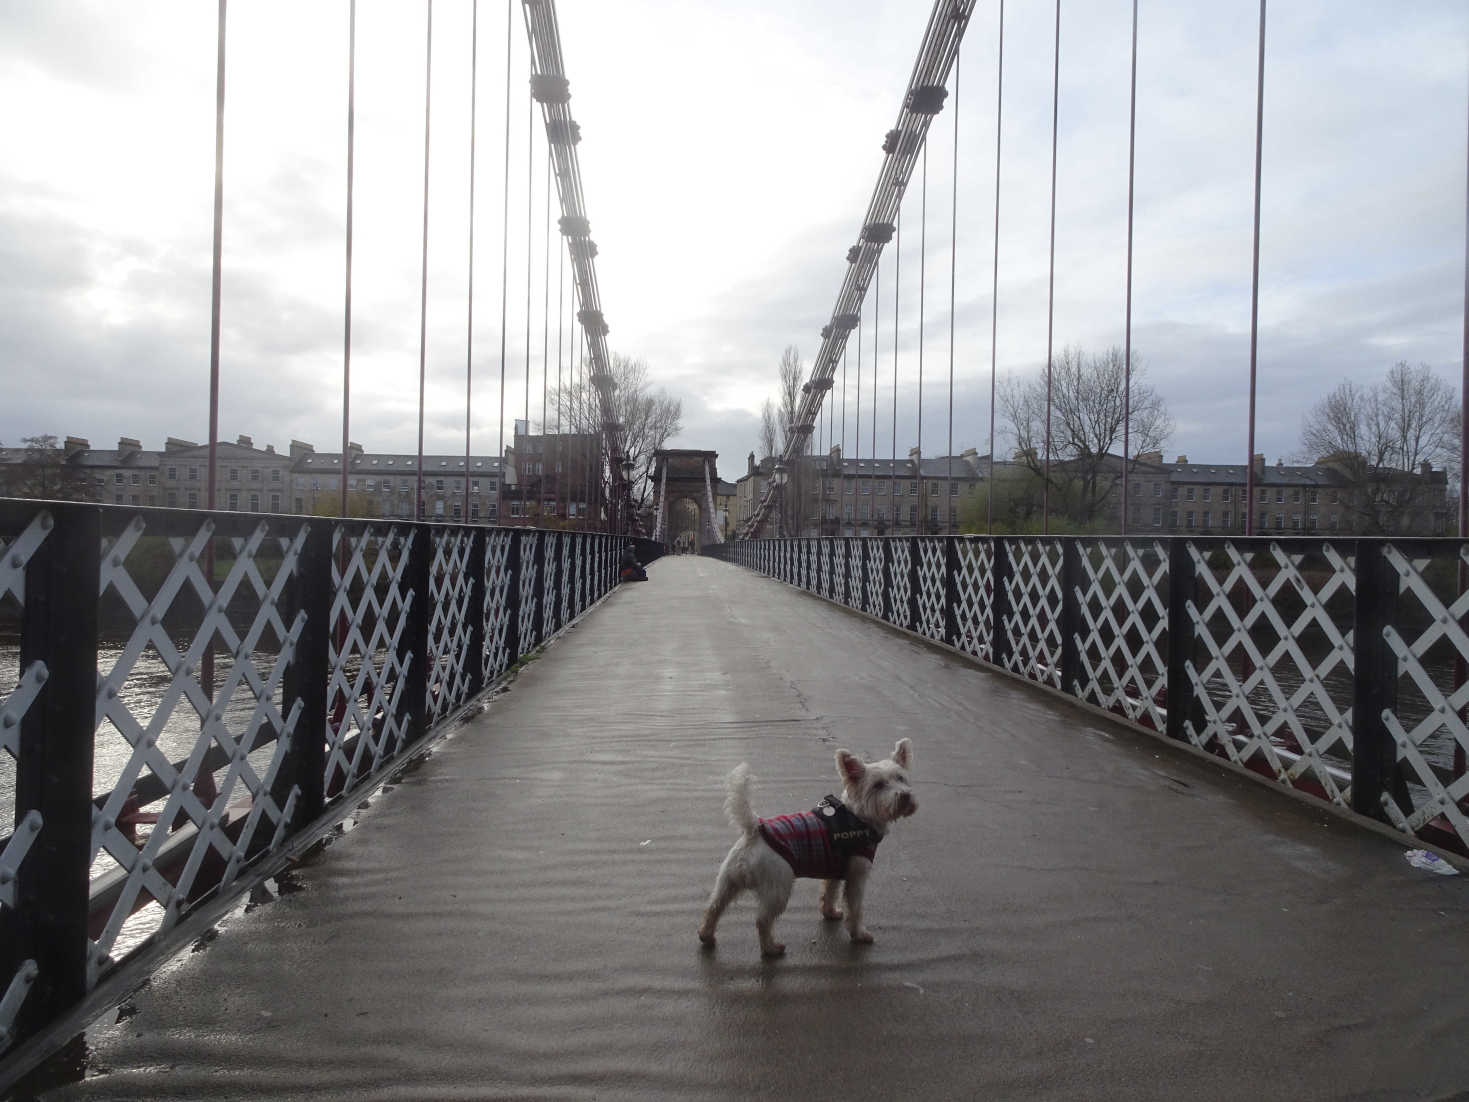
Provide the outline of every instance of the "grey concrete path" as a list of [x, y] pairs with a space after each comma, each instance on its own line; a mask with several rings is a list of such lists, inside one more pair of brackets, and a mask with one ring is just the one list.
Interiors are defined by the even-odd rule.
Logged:
[[[774, 582], [714, 561], [679, 557], [654, 564], [649, 584], [626, 587], [525, 671], [510, 691], [356, 818], [354, 828], [291, 878], [293, 892], [230, 915], [216, 939], [175, 961], [86, 1037], [89, 1078], [48, 1098], [1143, 1098], [1436, 1098], [1469, 1089], [1465, 975], [1469, 956], [1469, 881], [1414, 871], [1393, 843]], [[832, 753], [839, 745], [882, 757], [900, 735], [914, 739], [920, 810], [882, 845], [869, 889], [868, 920], [877, 944], [859, 950], [816, 914], [816, 883], [801, 881], [779, 931], [790, 948], [785, 960], [761, 962], [748, 900], [731, 909], [712, 953], [695, 941], [698, 913], [732, 833], [722, 817], [722, 776], [740, 760], [752, 763], [761, 813], [807, 809], [836, 785]]]

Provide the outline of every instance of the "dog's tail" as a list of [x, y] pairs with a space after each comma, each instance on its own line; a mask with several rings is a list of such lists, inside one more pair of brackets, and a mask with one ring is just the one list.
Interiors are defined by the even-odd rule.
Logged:
[[726, 781], [727, 793], [725, 804], [725, 811], [730, 823], [748, 836], [752, 836], [759, 830], [758, 819], [753, 810], [751, 802], [751, 787], [755, 779], [746, 763], [741, 763], [732, 770]]

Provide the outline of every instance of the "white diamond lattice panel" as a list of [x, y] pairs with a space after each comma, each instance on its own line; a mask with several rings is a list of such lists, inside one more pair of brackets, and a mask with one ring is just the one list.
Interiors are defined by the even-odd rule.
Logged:
[[937, 640], [945, 639], [945, 581], [946, 559], [945, 542], [941, 538], [918, 538], [919, 562], [919, 594], [917, 631], [921, 634]]
[[481, 612], [484, 624], [483, 683], [487, 684], [506, 670], [510, 665], [508, 639], [512, 579], [510, 575], [509, 558], [513, 535], [506, 530], [494, 529], [486, 533], [484, 544], [484, 606]]
[[539, 642], [536, 631], [537, 613], [537, 599], [539, 591], [538, 560], [539, 533], [526, 531], [520, 534], [520, 599], [519, 620], [520, 648], [523, 655], [535, 649]]
[[912, 542], [906, 538], [891, 542], [891, 556], [890, 583], [891, 605], [888, 611], [888, 620], [904, 629], [911, 627], [912, 569]]
[[[1457, 594], [1443, 582], [1437, 590], [1430, 578], [1430, 560], [1413, 559], [1391, 544], [1382, 553], [1400, 580], [1398, 622], [1403, 630], [1388, 626], [1383, 638], [1398, 662], [1397, 704], [1382, 716], [1395, 745], [1402, 792], [1409, 798], [1407, 810], [1385, 792], [1382, 806], [1395, 826], [1412, 834], [1431, 827], [1454, 834], [1462, 845], [1469, 845], [1469, 818], [1464, 811], [1469, 799], [1469, 777], [1456, 764], [1469, 755], [1469, 730], [1465, 723], [1465, 710], [1469, 705], [1469, 684], [1454, 685], [1459, 678], [1453, 672], [1469, 659], [1469, 637], [1463, 627], [1469, 614], [1469, 592]], [[1455, 562], [1446, 563], [1447, 556], [1438, 556], [1439, 576], [1449, 578], [1469, 568], [1469, 547], [1459, 547]]]
[[404, 636], [414, 595], [407, 587], [406, 570], [415, 541], [427, 538], [426, 530], [410, 526], [370, 525], [350, 528], [339, 524], [332, 529], [332, 566], [333, 594], [330, 637], [325, 779], [327, 796], [336, 795], [378, 768], [403, 746], [406, 735], [403, 695], [410, 661]]
[[1008, 668], [1025, 677], [1059, 688], [1061, 675], [1062, 545], [1058, 540], [1015, 540], [1008, 542], [1011, 571], [1007, 585], [1010, 611], [1006, 626], [1010, 647]]
[[868, 541], [867, 578], [867, 588], [865, 604], [865, 612], [881, 619], [884, 614], [884, 575], [888, 540], [873, 539]]
[[829, 541], [832, 555], [832, 590], [830, 596], [832, 600], [841, 603], [846, 603], [848, 579], [847, 554], [846, 540], [837, 538]]
[[[271, 521], [259, 521], [247, 537], [228, 540], [233, 562], [221, 554], [214, 566], [229, 568], [216, 589], [204, 572], [215, 521], [205, 518], [150, 599], [130, 572], [146, 578], [148, 566], [168, 545], [156, 536], [140, 547], [148, 524], [138, 515], [103, 552], [98, 588], [105, 603], [115, 598], [136, 624], [112, 665], [98, 681], [98, 758], [110, 753], [108, 731], [127, 742], [128, 760], [92, 823], [92, 861], [111, 859], [117, 867], [93, 881], [93, 897], [112, 899], [101, 933], [88, 949], [88, 983], [96, 984], [126, 923], [135, 934], [170, 928], [198, 893], [233, 882], [253, 849], [278, 846], [286, 831], [299, 789], [293, 785], [283, 807], [273, 793], [280, 765], [298, 729], [300, 702], [281, 715], [281, 685], [306, 617], [299, 611], [288, 630], [280, 615], [282, 593], [294, 574], [307, 531], [304, 523], [268, 539]], [[177, 600], [185, 611], [197, 600], [204, 610], [192, 639], [180, 651], [167, 622]], [[149, 711], [134, 674], [152, 679], [160, 666], [167, 680]], [[147, 821], [131, 807], [162, 803], [144, 840], [137, 825]], [[201, 684], [206, 651], [213, 651], [215, 686]]]
[[1183, 726], [1190, 741], [1241, 764], [1263, 764], [1280, 783], [1305, 787], [1340, 805], [1348, 804], [1352, 745], [1351, 702], [1354, 662], [1352, 620], [1355, 563], [1330, 543], [1239, 545], [1231, 541], [1222, 545], [1188, 543], [1204, 607], [1191, 600], [1188, 608], [1203, 666], [1189, 662], [1189, 677], [1205, 718], [1200, 730], [1191, 719]]
[[957, 575], [955, 579], [956, 607], [955, 616], [958, 633], [957, 644], [959, 648], [986, 661], [993, 661], [994, 599], [994, 543], [990, 540], [964, 538], [956, 543]]
[[863, 574], [863, 548], [860, 540], [856, 538], [848, 538], [844, 541], [847, 545], [848, 579], [846, 602], [852, 608], [861, 608], [865, 602]]
[[1166, 694], [1167, 665], [1166, 661], [1168, 554], [1158, 541], [1121, 542], [1099, 541], [1078, 544], [1084, 583], [1076, 597], [1080, 615], [1078, 647], [1082, 683], [1066, 687], [1073, 695], [1159, 732], [1167, 727], [1162, 701]]
[[429, 671], [427, 707], [431, 725], [446, 717], [467, 700], [470, 686], [469, 654], [471, 638], [470, 609], [472, 583], [469, 565], [473, 536], [470, 529], [454, 528], [435, 532], [432, 541], [433, 552], [430, 571]]

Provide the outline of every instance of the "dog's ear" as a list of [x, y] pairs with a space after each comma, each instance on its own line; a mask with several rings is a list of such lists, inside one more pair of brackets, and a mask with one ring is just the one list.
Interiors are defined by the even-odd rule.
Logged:
[[911, 740], [905, 737], [897, 742], [891, 759], [901, 767], [907, 769], [912, 768], [913, 756]]
[[866, 765], [859, 759], [843, 748], [836, 751], [835, 757], [839, 773], [843, 780], [854, 785], [860, 782], [866, 773]]

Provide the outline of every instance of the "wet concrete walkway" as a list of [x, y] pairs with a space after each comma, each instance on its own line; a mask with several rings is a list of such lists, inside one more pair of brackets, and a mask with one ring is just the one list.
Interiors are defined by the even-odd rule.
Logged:
[[[1440, 878], [1410, 868], [1395, 844], [755, 574], [707, 559], [673, 558], [654, 564], [649, 584], [626, 587], [527, 668], [509, 691], [355, 819], [355, 827], [292, 877], [298, 891], [229, 916], [216, 939], [176, 960], [87, 1034], [89, 1079], [47, 1094], [56, 1098], [1276, 1098], [1432, 1098], [1469, 1089], [1465, 969], [1469, 956], [1469, 877]], [[695, 941], [699, 911], [732, 832], [722, 817], [722, 776], [741, 760], [757, 772], [756, 809], [768, 814], [808, 808], [836, 785], [832, 753], [839, 746], [883, 757], [902, 735], [914, 739], [920, 811], [883, 844], [869, 888], [868, 922], [878, 942], [860, 950], [815, 912], [816, 883], [801, 881], [778, 931], [790, 947], [785, 960], [761, 962], [748, 900], [732, 907], [712, 953]]]

